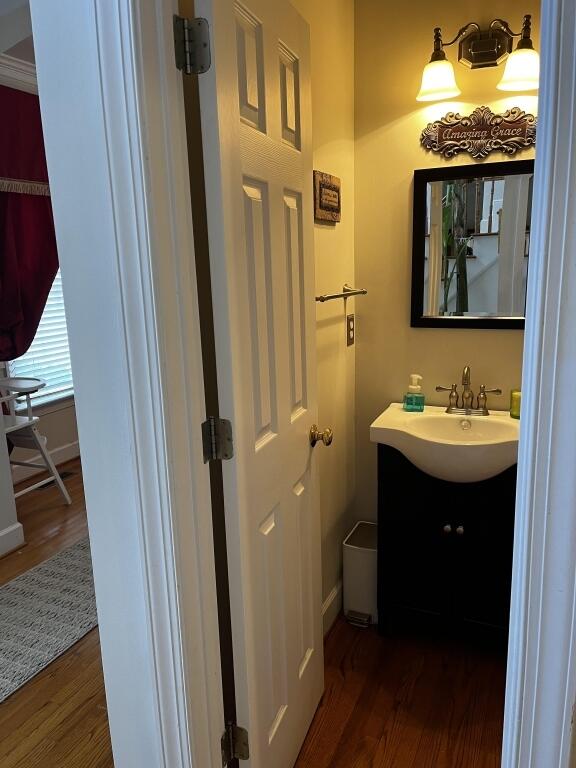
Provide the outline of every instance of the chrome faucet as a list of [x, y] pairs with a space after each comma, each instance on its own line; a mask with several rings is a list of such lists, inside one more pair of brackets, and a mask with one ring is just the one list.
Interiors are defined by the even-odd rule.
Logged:
[[476, 408], [472, 408], [474, 396], [471, 386], [471, 375], [470, 366], [466, 365], [463, 370], [462, 377], [462, 406], [459, 407], [460, 399], [457, 388], [457, 384], [452, 384], [450, 387], [440, 386], [435, 387], [437, 392], [444, 391], [449, 392], [449, 404], [446, 412], [451, 414], [468, 415], [481, 415], [488, 416], [489, 412], [487, 408], [487, 394], [490, 393], [501, 395], [503, 391], [499, 388], [487, 389], [485, 385], [481, 385], [479, 393], [477, 397]]

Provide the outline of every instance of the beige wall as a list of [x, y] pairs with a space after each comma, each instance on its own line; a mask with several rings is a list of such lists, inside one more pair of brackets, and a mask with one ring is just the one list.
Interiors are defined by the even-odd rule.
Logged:
[[[340, 291], [343, 284], [354, 280], [354, 76], [352, 63], [354, 59], [354, 0], [334, 0], [328, 4], [323, 0], [292, 0], [293, 4], [308, 22], [311, 28], [314, 168], [340, 177], [342, 181], [342, 221], [336, 225], [315, 225], [316, 293]], [[329, 449], [319, 447], [323, 550], [323, 594], [325, 600], [338, 585], [341, 577], [341, 543], [353, 518], [354, 489], [354, 381], [355, 347], [346, 347], [344, 302], [340, 300], [317, 305], [317, 331], [319, 422], [322, 427], [332, 426], [336, 438]], [[348, 313], [354, 312], [354, 300], [348, 300]]]
[[[465, 112], [485, 103], [497, 111], [515, 104], [535, 113], [535, 96], [501, 98], [495, 87], [503, 70], [499, 68], [471, 71], [456, 63], [457, 46], [447, 49], [462, 92], [458, 104], [422, 105], [415, 101], [423, 67], [431, 55], [433, 27], [441, 26], [447, 40], [454, 36], [458, 28], [472, 19], [484, 25], [497, 16], [506, 18], [515, 31], [520, 29], [523, 13], [533, 13], [535, 38], [537, 44], [539, 4], [534, 0], [519, 2], [464, 0], [457, 4], [443, 0], [393, 4], [375, 0], [356, 0], [355, 9], [355, 149], [355, 242], [356, 282], [369, 289], [369, 295], [357, 303], [358, 333], [356, 349], [356, 440], [357, 518], [376, 518], [376, 449], [369, 441], [369, 424], [390, 402], [402, 400], [411, 371], [421, 373], [427, 402], [442, 404], [445, 398], [434, 393], [435, 385], [458, 381], [464, 364], [471, 365], [473, 385], [501, 386], [505, 393], [520, 385], [523, 332], [517, 331], [410, 329], [410, 301], [412, 173], [415, 169], [442, 165], [446, 162], [420, 148], [419, 133], [427, 123], [452, 109]], [[493, 407], [506, 407], [507, 396], [492, 400]], [[455, 165], [468, 162], [461, 156], [450, 163]], [[506, 159], [500, 155], [492, 155], [489, 160]], [[534, 156], [526, 151], [521, 158]]]

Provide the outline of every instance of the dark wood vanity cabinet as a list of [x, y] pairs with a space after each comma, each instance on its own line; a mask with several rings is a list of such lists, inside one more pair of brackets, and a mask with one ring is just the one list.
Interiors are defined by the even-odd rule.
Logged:
[[516, 477], [515, 465], [496, 477], [477, 483], [450, 483], [429, 476], [415, 467], [396, 449], [378, 444], [378, 602], [380, 629], [384, 630], [396, 620], [407, 619], [432, 625], [507, 629], [510, 600]]

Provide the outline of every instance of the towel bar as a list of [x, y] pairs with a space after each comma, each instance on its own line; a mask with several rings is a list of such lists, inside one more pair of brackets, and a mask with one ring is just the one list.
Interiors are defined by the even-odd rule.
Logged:
[[359, 295], [367, 295], [367, 289], [358, 289], [354, 288], [347, 284], [344, 284], [343, 289], [341, 293], [327, 294], [314, 297], [317, 302], [325, 302], [330, 300], [342, 298], [346, 299], [352, 296]]

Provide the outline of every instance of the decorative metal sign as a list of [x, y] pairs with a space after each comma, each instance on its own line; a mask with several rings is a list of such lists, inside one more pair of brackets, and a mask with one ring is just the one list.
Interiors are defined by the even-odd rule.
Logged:
[[536, 128], [537, 118], [516, 107], [501, 114], [494, 114], [488, 106], [476, 107], [470, 116], [463, 116], [457, 113], [449, 112], [443, 118], [428, 125], [421, 133], [421, 143], [427, 150], [440, 153], [449, 159], [460, 152], [468, 152], [474, 159], [482, 159], [492, 152], [500, 152], [510, 155], [534, 145], [536, 141]]

